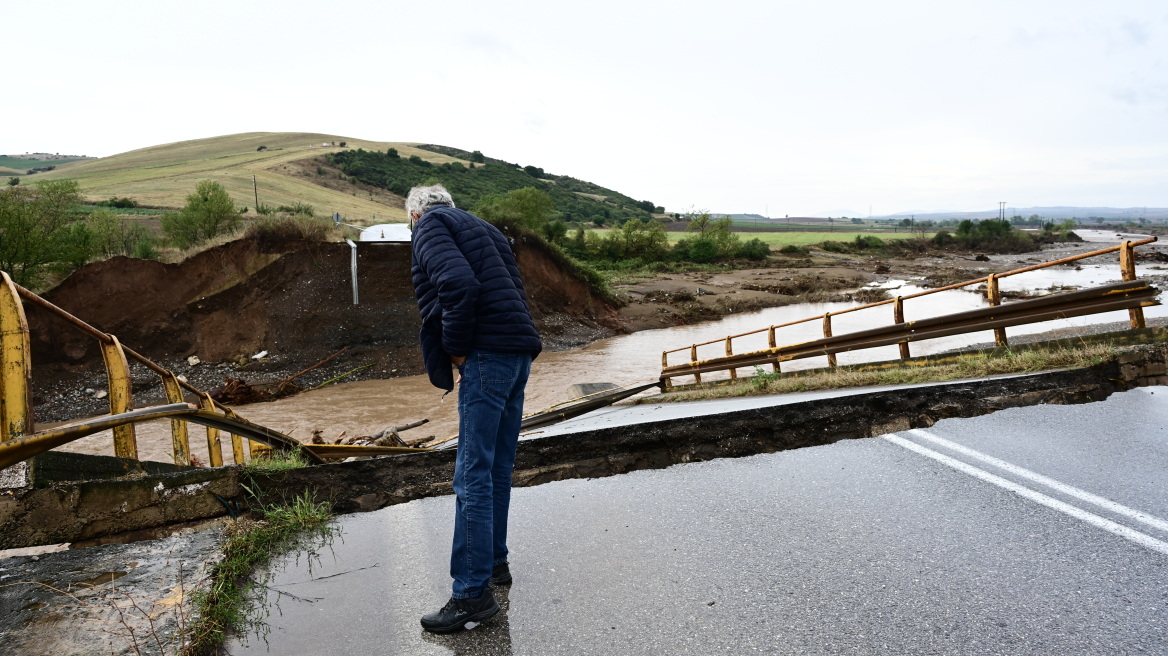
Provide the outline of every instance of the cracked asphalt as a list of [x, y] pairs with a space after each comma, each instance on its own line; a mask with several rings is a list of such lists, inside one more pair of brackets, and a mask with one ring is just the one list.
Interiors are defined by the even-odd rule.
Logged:
[[928, 429], [759, 456], [687, 464], [595, 480], [570, 480], [514, 490], [511, 532], [513, 587], [497, 591], [504, 612], [471, 631], [444, 637], [423, 633], [417, 619], [446, 601], [453, 497], [430, 498], [338, 519], [339, 535], [312, 557], [296, 553], [270, 569], [268, 633], [238, 637], [225, 647], [230, 654], [836, 654], [1164, 654], [1168, 619], [1168, 387], [1150, 387], [1114, 395], [1100, 404], [1016, 408], [973, 419], [945, 420]]

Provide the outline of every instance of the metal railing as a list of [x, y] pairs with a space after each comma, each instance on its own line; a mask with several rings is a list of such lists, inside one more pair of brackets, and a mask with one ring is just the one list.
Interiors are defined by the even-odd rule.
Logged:
[[[302, 451], [310, 462], [320, 462], [319, 458], [286, 435], [246, 421], [229, 408], [213, 400], [209, 394], [179, 379], [177, 375], [121, 344], [116, 336], [103, 332], [12, 281], [8, 274], [0, 271], [0, 469], [47, 450], [100, 431], [112, 430], [114, 453], [118, 457], [138, 459], [136, 423], [169, 417], [173, 460], [178, 465], [192, 465], [187, 422], [205, 425], [210, 467], [224, 465], [220, 431], [230, 433], [233, 459], [239, 464], [270, 449]], [[35, 432], [30, 393], [32, 370], [29, 330], [22, 300], [46, 311], [96, 339], [100, 345], [109, 385], [109, 415], [93, 420], [80, 421], [44, 431]], [[159, 375], [169, 405], [133, 410], [132, 387], [129, 358]], [[195, 394], [199, 404], [186, 403], [183, 390]], [[243, 440], [248, 439], [249, 449], [245, 452]]]
[[[731, 379], [737, 378], [737, 367], [771, 365], [774, 372], [780, 372], [780, 362], [826, 354], [829, 368], [839, 366], [835, 353], [898, 344], [901, 359], [911, 358], [909, 342], [983, 330], [993, 329], [997, 346], [1008, 345], [1005, 328], [1009, 326], [1119, 309], [1128, 309], [1131, 328], [1145, 328], [1142, 307], [1158, 304], [1153, 300], [1156, 290], [1146, 285], [1113, 289], [1102, 287], [1095, 293], [1068, 292], [1002, 306], [999, 279], [1118, 251], [1122, 282], [1135, 282], [1135, 247], [1157, 241], [1156, 236], [1137, 241], [1127, 241], [1118, 245], [1002, 273], [992, 273], [987, 276], [842, 310], [827, 313], [675, 349], [663, 351], [661, 381], [665, 388], [669, 388], [673, 377], [694, 376], [695, 383], [700, 383], [702, 374], [727, 370]], [[904, 301], [937, 293], [985, 283], [989, 308], [921, 321], [905, 322]], [[885, 305], [892, 305], [893, 322], [890, 326], [832, 337], [832, 317]], [[778, 346], [776, 330], [821, 320], [823, 339]], [[763, 334], [767, 334], [768, 348], [739, 354], [734, 353], [733, 340]], [[698, 348], [723, 343], [726, 355], [699, 360]], [[689, 351], [689, 362], [670, 365], [669, 354]]]

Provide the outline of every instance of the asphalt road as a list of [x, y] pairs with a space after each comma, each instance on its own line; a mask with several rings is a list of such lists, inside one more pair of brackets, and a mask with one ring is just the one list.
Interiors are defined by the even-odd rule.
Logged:
[[454, 499], [432, 498], [339, 519], [340, 534], [313, 557], [301, 553], [274, 566], [268, 589], [270, 632], [227, 645], [232, 654], [753, 654], [1168, 654], [1168, 387], [1131, 390], [1094, 405], [1021, 407], [974, 419], [942, 421], [929, 429], [754, 457], [690, 464], [602, 479], [566, 481], [514, 490], [511, 539], [514, 586], [497, 594], [505, 612], [470, 632], [435, 637], [420, 630], [418, 617], [444, 603], [448, 595], [447, 563]]

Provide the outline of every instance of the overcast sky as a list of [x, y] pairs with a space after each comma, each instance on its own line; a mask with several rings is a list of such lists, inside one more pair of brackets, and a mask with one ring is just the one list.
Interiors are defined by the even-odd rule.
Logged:
[[901, 1], [781, 2], [557, 2], [229, 1], [60, 1], [14, 3], [3, 10], [0, 153], [39, 151], [105, 156], [158, 144], [249, 131], [312, 131], [373, 140], [427, 142], [448, 145], [589, 180], [682, 213], [690, 209], [782, 215], [877, 215], [916, 210], [997, 210], [999, 200], [1013, 207], [1056, 205], [1168, 208], [1168, 4], [1161, 0], [914, 2]]

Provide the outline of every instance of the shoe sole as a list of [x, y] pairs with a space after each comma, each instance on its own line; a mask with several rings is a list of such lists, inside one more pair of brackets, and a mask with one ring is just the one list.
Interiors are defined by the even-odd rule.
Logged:
[[434, 627], [430, 627], [423, 624], [423, 628], [428, 631], [435, 633], [452, 633], [461, 630], [470, 630], [476, 627], [484, 621], [492, 617], [499, 612], [500, 608], [496, 602], [493, 608], [489, 608], [463, 619], [452, 625]]

